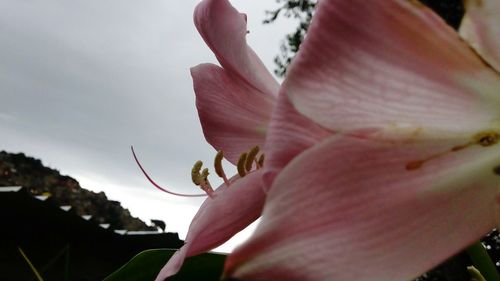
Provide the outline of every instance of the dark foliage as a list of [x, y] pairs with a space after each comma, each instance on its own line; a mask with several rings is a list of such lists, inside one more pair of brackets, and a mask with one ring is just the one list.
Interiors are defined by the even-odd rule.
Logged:
[[[275, 74], [283, 78], [286, 74], [287, 68], [298, 51], [301, 44], [307, 31], [318, 0], [275, 0], [282, 5], [278, 9], [266, 12], [269, 17], [263, 22], [267, 24], [274, 22], [281, 15], [287, 18], [293, 18], [298, 19], [299, 23], [294, 32], [286, 35], [280, 47], [280, 54], [276, 56], [274, 60], [276, 65]], [[459, 25], [464, 12], [462, 0], [421, 0], [421, 2], [427, 5], [443, 18], [449, 25], [456, 29]]]
[[274, 61], [277, 67], [274, 71], [277, 76], [284, 77], [288, 66], [295, 55], [298, 51], [301, 43], [303, 40], [308, 28], [314, 12], [317, 1], [315, 0], [276, 0], [277, 2], [282, 4], [278, 9], [271, 11], [267, 11], [268, 18], [263, 22], [267, 24], [274, 22], [281, 15], [287, 18], [292, 18], [296, 19], [300, 22], [294, 32], [286, 35], [280, 47], [281, 53], [275, 57]]
[[464, 8], [462, 0], [442, 0], [438, 1], [434, 0], [421, 0], [422, 4], [423, 3], [432, 9], [438, 14], [451, 26], [457, 30], [459, 26], [464, 13]]

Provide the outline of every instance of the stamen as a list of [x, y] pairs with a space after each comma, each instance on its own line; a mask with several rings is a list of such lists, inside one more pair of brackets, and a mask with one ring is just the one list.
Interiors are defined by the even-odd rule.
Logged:
[[200, 171], [202, 167], [203, 163], [202, 161], [198, 160], [193, 166], [193, 167], [191, 171], [191, 175], [192, 181], [195, 185], [199, 186], [201, 184]]
[[247, 153], [242, 153], [240, 157], [237, 164], [237, 170], [240, 177], [244, 177], [246, 175], [245, 164], [247, 157]]
[[209, 197], [212, 197], [214, 191], [211, 185], [208, 180], [208, 177], [209, 173], [208, 168], [204, 168], [199, 176], [200, 180], [200, 186], [202, 190], [206, 192]]
[[208, 179], [209, 172], [207, 168], [205, 168], [200, 172], [201, 169], [203, 164], [202, 161], [197, 161], [193, 166], [191, 173], [192, 180], [195, 185], [200, 186], [201, 189], [206, 192], [209, 197], [212, 197], [212, 195], [214, 191], [209, 182]]
[[219, 177], [224, 177], [225, 174], [222, 167], [223, 152], [220, 150], [219, 150], [216, 155], [214, 161], [214, 166], [216, 173]]
[[259, 151], [259, 146], [254, 146], [249, 152], [246, 159], [245, 164], [245, 169], [248, 173], [252, 168], [252, 166], [255, 159]]
[[159, 185], [150, 177], [142, 166], [135, 153], [133, 146], [131, 146], [132, 153], [135, 160], [140, 169], [150, 183], [158, 189], [166, 193], [177, 196], [186, 197], [205, 197], [208, 195], [206, 194], [183, 194], [170, 191], [163, 187]]
[[262, 168], [264, 164], [265, 156], [264, 154], [261, 154], [257, 162], [257, 166], [258, 168]]
[[208, 168], [204, 168], [201, 173], [201, 179], [204, 181], [208, 181], [209, 172]]
[[217, 152], [217, 153], [214, 160], [214, 167], [217, 175], [223, 179], [226, 186], [229, 186], [230, 184], [225, 174], [224, 170], [222, 166], [223, 153], [221, 150]]
[[474, 136], [474, 140], [480, 145], [484, 147], [490, 146], [495, 144], [499, 142], [500, 140], [500, 134], [494, 131], [485, 131], [479, 133]]

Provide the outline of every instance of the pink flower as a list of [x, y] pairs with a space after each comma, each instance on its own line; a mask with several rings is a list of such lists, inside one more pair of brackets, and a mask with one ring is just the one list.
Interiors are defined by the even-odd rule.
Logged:
[[500, 126], [499, 23], [500, 2], [494, 0], [468, 1], [467, 14], [459, 34], [472, 45], [474, 50], [429, 9], [415, 1], [389, 0], [322, 0], [319, 4], [309, 32], [282, 85], [266, 141], [266, 153], [269, 160], [264, 167], [264, 186], [268, 191], [261, 221], [253, 237], [228, 257], [225, 268], [226, 276], [234, 280], [299, 280], [303, 281], [336, 280], [376, 280], [393, 281], [409, 280], [418, 276], [483, 236], [495, 226], [499, 203], [500, 163]]
[[485, 1], [465, 1], [466, 8], [467, 12], [461, 23], [460, 34], [463, 38], [469, 42], [471, 47], [472, 47], [493, 67], [497, 70], [500, 70], [500, 52], [498, 48], [500, 45], [500, 27], [498, 23], [498, 17], [500, 10], [500, 5], [499, 1], [491, 0]]
[[204, 189], [211, 197], [206, 200], [191, 224], [185, 246], [169, 261], [156, 280], [160, 280], [177, 272], [185, 257], [201, 253], [221, 244], [259, 216], [265, 199], [264, 190], [269, 192], [262, 222], [253, 238], [231, 256], [226, 265], [226, 275], [243, 280], [329, 280], [333, 279], [374, 280], [401, 280], [415, 277], [478, 238], [493, 227], [496, 204], [498, 166], [496, 144], [500, 136], [495, 109], [499, 102], [495, 95], [500, 84], [494, 60], [496, 42], [487, 39], [496, 32], [495, 17], [483, 15], [485, 8], [470, 8], [461, 33], [492, 66], [487, 66], [438, 18], [426, 8], [401, 1], [323, 0], [302, 49], [277, 97], [278, 85], [246, 43], [246, 18], [233, 9], [226, 0], [204, 0], [195, 10], [195, 22], [202, 36], [214, 52], [222, 67], [206, 64], [193, 68], [192, 73], [200, 118], [206, 138], [217, 150], [223, 150], [229, 161], [236, 165], [241, 154], [257, 144], [263, 147], [267, 157], [264, 169], [253, 169], [243, 178], [236, 176], [214, 191], [205, 182]]
[[246, 15], [238, 13], [226, 0], [204, 0], [196, 8], [194, 14], [194, 22], [202, 37], [215, 54], [222, 67], [211, 64], [201, 64], [191, 69], [196, 97], [196, 104], [206, 140], [216, 149], [224, 151], [225, 158], [236, 165], [241, 153], [246, 152], [256, 145], [263, 146], [267, 128], [279, 89], [279, 85], [254, 52], [246, 43]]
[[222, 67], [212, 64], [201, 64], [191, 69], [196, 97], [196, 104], [205, 138], [217, 151], [223, 151], [224, 157], [233, 164], [238, 165], [239, 175], [227, 179], [220, 165], [220, 153], [215, 161], [216, 171], [226, 182], [214, 191], [206, 178], [207, 174], [201, 170], [201, 163], [193, 171], [193, 179], [209, 196], [202, 205], [190, 225], [184, 246], [173, 256], [160, 272], [156, 280], [162, 280], [177, 273], [186, 257], [197, 255], [210, 250], [220, 245], [254, 221], [260, 216], [265, 199], [262, 164], [264, 151], [257, 152], [256, 146], [263, 148], [272, 110], [276, 102], [279, 85], [267, 70], [254, 52], [246, 43], [246, 16], [237, 12], [226, 0], [204, 0], [196, 8], [194, 14], [195, 25], [208, 46], [212, 49]]

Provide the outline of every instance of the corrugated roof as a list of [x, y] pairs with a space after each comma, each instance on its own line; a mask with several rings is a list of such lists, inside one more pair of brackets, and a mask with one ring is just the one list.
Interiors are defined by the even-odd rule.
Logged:
[[145, 235], [158, 234], [161, 232], [155, 231], [129, 231], [128, 230], [127, 235]]
[[71, 210], [72, 206], [68, 205], [67, 205], [60, 206], [61, 209], [65, 211], [67, 211]]
[[4, 187], [0, 187], [0, 192], [16, 192], [20, 191], [23, 187], [21, 186], [2, 186]]

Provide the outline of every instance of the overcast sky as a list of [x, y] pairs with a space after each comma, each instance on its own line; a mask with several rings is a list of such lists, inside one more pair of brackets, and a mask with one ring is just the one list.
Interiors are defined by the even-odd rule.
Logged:
[[[193, 8], [200, 1], [148, 0], [135, 1], [125, 0], [0, 0], [0, 150], [19, 152], [42, 159], [43, 163], [79, 180], [83, 187], [96, 191], [105, 191], [109, 198], [119, 201], [135, 215], [145, 220], [153, 218], [166, 220], [168, 231], [178, 232], [184, 238], [187, 227], [201, 200], [174, 197], [157, 191], [143, 177], [132, 159], [129, 147], [134, 146], [144, 166], [157, 182], [179, 192], [198, 193], [199, 189], [190, 182], [190, 170], [196, 160], [212, 163], [215, 152], [204, 140], [194, 104], [194, 94], [188, 68], [204, 62], [215, 62], [214, 56], [198, 34], [192, 21]], [[277, 6], [274, 0], [238, 0], [231, 3], [241, 11], [247, 13], [249, 34], [247, 40], [268, 67], [274, 69], [273, 58], [279, 51], [279, 45], [284, 35], [295, 26], [285, 21], [263, 26], [264, 11]]]

